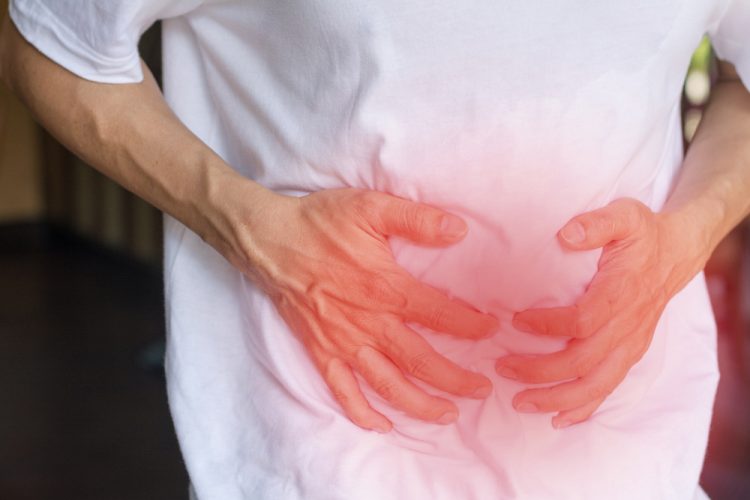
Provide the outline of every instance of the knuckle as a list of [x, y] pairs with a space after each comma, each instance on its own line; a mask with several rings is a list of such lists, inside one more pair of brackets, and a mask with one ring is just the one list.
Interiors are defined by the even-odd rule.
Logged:
[[365, 209], [372, 208], [379, 208], [382, 206], [383, 198], [382, 194], [376, 191], [367, 190], [363, 190], [357, 192], [354, 197], [356, 207], [357, 206]]
[[399, 389], [397, 384], [392, 380], [384, 378], [380, 378], [373, 382], [373, 387], [375, 391], [388, 401], [392, 401], [398, 397], [399, 393]]
[[409, 357], [406, 364], [407, 366], [407, 371], [415, 377], [420, 378], [427, 376], [432, 360], [432, 353], [426, 351], [422, 351]]
[[347, 408], [350, 406], [351, 399], [348, 393], [344, 391], [339, 388], [334, 387], [330, 387], [332, 393], [336, 400], [339, 402], [342, 407]]
[[605, 217], [603, 215], [599, 222], [600, 227], [602, 228], [606, 235], [612, 235], [617, 232], [618, 226], [619, 218], [609, 217]]
[[564, 327], [564, 325], [557, 324], [553, 321], [541, 321], [529, 324], [532, 328], [540, 333], [546, 335], [552, 335], [559, 334]]
[[358, 345], [353, 349], [352, 356], [353, 363], [357, 370], [362, 373], [370, 371], [372, 363], [371, 362], [373, 348], [368, 345]]
[[639, 200], [632, 198], [628, 199], [628, 206], [633, 214], [641, 216], [646, 214], [650, 212], [649, 207]]
[[606, 384], [599, 382], [593, 383], [587, 385], [584, 390], [584, 394], [588, 402], [600, 399], [607, 396], [610, 392], [608, 387]]
[[374, 191], [360, 191], [353, 197], [352, 206], [353, 211], [366, 220], [371, 221], [379, 220], [382, 215], [384, 198], [381, 194]]
[[632, 229], [635, 229], [643, 225], [651, 212], [647, 206], [638, 200], [631, 199], [627, 205], [626, 215]]
[[437, 327], [440, 327], [446, 324], [448, 315], [447, 308], [443, 307], [433, 307], [428, 314], [428, 319], [431, 324]]
[[390, 278], [382, 274], [374, 274], [362, 281], [363, 291], [367, 299], [380, 303], [403, 307], [406, 303], [405, 295], [392, 283]]
[[415, 203], [407, 203], [402, 206], [399, 214], [401, 225], [409, 232], [413, 234], [424, 234], [427, 229], [429, 229], [425, 210]]

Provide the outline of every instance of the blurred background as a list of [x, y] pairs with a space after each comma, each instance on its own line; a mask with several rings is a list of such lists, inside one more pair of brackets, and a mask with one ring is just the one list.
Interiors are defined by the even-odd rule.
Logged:
[[[79, 161], [36, 125], [24, 106], [0, 83], [0, 500], [95, 500], [187, 499], [188, 482], [168, 412], [162, 367], [164, 331], [161, 267], [161, 213]], [[143, 36], [140, 49], [155, 75], [160, 75], [160, 32], [157, 24]]]
[[[167, 408], [162, 365], [164, 335], [161, 272], [161, 214], [85, 165], [37, 126], [22, 104], [0, 85], [0, 500], [177, 499], [187, 497], [187, 482]], [[750, 254], [745, 227], [740, 227], [717, 249], [706, 272], [719, 327], [719, 346], [722, 375], [702, 484], [713, 499], [750, 499], [750, 288]], [[710, 93], [713, 70], [711, 46], [705, 39], [694, 55], [684, 86], [684, 137], [688, 148]], [[156, 76], [160, 75], [160, 31], [156, 24], [143, 37], [140, 51]]]

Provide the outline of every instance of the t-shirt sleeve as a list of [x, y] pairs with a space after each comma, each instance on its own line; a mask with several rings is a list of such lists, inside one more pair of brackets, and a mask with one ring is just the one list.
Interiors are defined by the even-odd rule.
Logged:
[[107, 83], [131, 83], [141, 81], [143, 77], [138, 50], [138, 42], [141, 35], [155, 20], [181, 15], [197, 7], [201, 0], [11, 0], [9, 7], [10, 17], [23, 37], [45, 55], [73, 73], [88, 80]]
[[726, 7], [718, 21], [708, 32], [717, 55], [721, 59], [733, 64], [737, 70], [746, 88], [750, 89], [750, 0], [727, 0]]

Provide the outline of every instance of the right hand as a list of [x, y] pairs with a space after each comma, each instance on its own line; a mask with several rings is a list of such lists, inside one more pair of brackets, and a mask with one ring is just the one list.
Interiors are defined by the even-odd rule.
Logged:
[[484, 338], [494, 332], [499, 324], [495, 318], [477, 311], [416, 280], [394, 262], [387, 236], [401, 236], [421, 245], [446, 246], [461, 240], [468, 229], [460, 218], [435, 208], [378, 192], [353, 189], [322, 190], [300, 198], [282, 196], [268, 191], [261, 209], [243, 221], [241, 212], [234, 220], [230, 245], [215, 245], [271, 298], [281, 316], [302, 342], [328, 386], [348, 417], [361, 427], [387, 433], [393, 424], [381, 413], [373, 409], [361, 391], [354, 370], [381, 396], [393, 406], [416, 418], [442, 424], [454, 422], [458, 415], [457, 406], [450, 400], [429, 394], [409, 380], [409, 375], [449, 394], [484, 399], [491, 391], [491, 381], [486, 377], [462, 368], [438, 353], [417, 333], [404, 323], [415, 322], [436, 331], [468, 339]]

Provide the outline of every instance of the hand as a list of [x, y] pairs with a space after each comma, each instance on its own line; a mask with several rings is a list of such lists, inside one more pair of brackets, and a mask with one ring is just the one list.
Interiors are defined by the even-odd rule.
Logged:
[[527, 383], [543, 384], [562, 382], [550, 387], [529, 389], [515, 395], [513, 406], [520, 412], [558, 412], [552, 421], [553, 427], [560, 428], [588, 419], [605, 399], [622, 381], [630, 369], [647, 352], [657, 323], [668, 301], [701, 269], [705, 259], [693, 251], [701, 246], [691, 239], [695, 233], [687, 223], [671, 215], [656, 214], [640, 202], [630, 199], [620, 199], [601, 209], [575, 217], [557, 234], [563, 248], [575, 251], [590, 250], [603, 247], [596, 274], [582, 297], [574, 306], [527, 310], [514, 315], [513, 326], [519, 330], [536, 334], [572, 337], [563, 351], [542, 355], [511, 355], [498, 360], [496, 368], [500, 375]]
[[286, 322], [303, 343], [319, 371], [346, 414], [354, 423], [364, 428], [387, 432], [393, 427], [386, 417], [371, 407], [361, 391], [353, 372], [357, 371], [372, 388], [393, 406], [416, 418], [443, 424], [454, 422], [459, 410], [451, 400], [428, 394], [408, 379], [414, 377], [436, 388], [458, 396], [485, 398], [491, 391], [491, 382], [486, 377], [464, 369], [439, 354], [418, 334], [404, 323], [415, 322], [434, 330], [469, 339], [483, 338], [497, 329], [497, 320], [473, 309], [416, 280], [394, 262], [387, 236], [402, 236], [422, 245], [445, 246], [461, 240], [468, 229], [462, 220], [435, 208], [372, 191], [341, 189], [317, 192], [301, 198], [273, 195], [263, 211], [251, 221], [250, 228], [239, 227], [235, 232], [249, 237], [235, 236], [237, 250], [224, 252], [234, 256], [231, 260], [267, 293]]

